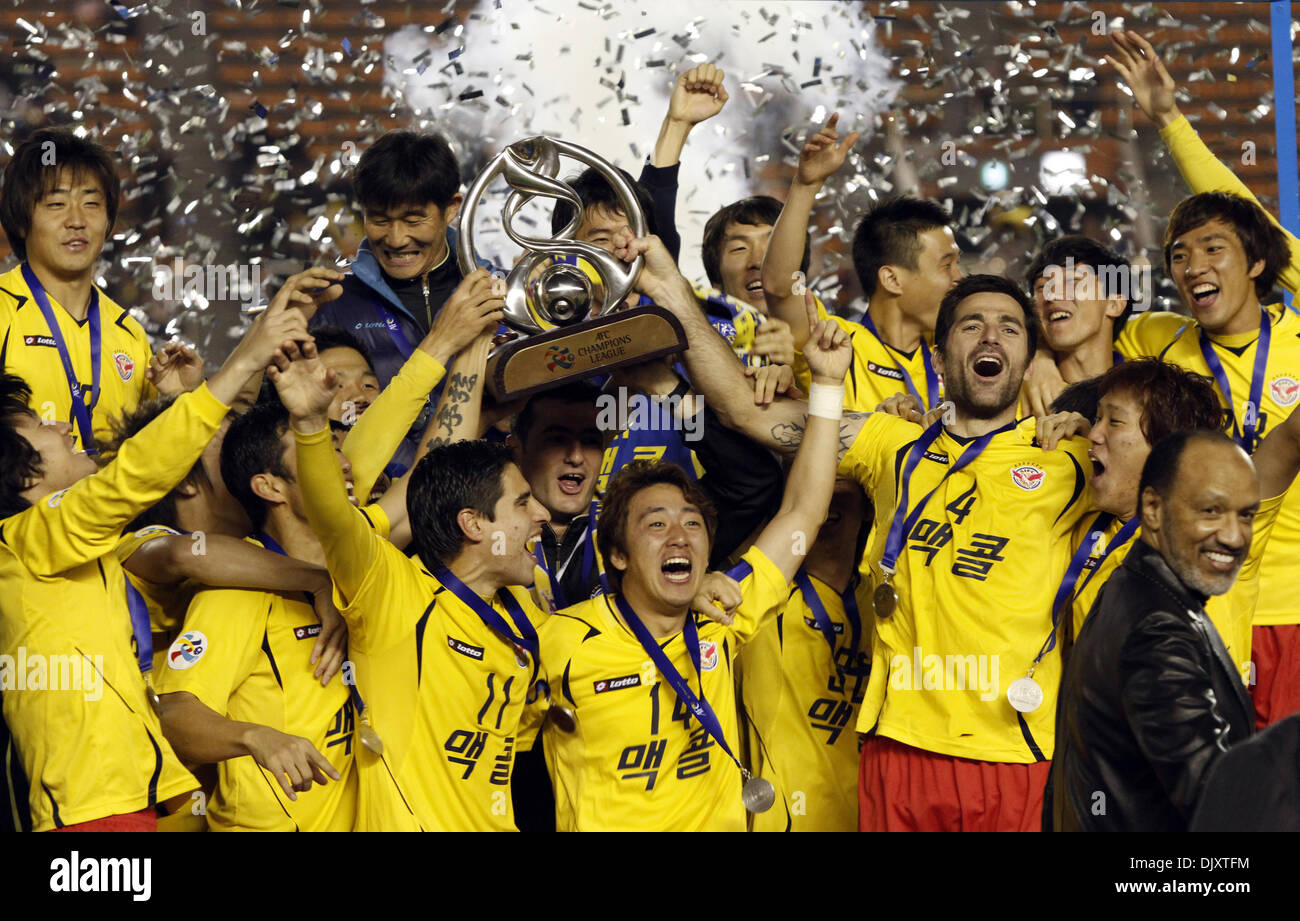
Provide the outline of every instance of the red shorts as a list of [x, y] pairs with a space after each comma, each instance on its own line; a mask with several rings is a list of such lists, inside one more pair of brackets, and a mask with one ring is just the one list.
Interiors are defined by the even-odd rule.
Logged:
[[888, 738], [872, 736], [865, 740], [861, 750], [859, 797], [860, 806], [859, 829], [863, 831], [1041, 831], [1044, 788], [1050, 772], [1050, 760], [1031, 764], [986, 762], [938, 754], [909, 746]]
[[64, 826], [51, 831], [74, 832], [157, 832], [157, 814], [151, 806], [136, 813], [113, 815], [72, 825]]
[[1295, 713], [1300, 712], [1300, 625], [1272, 625], [1252, 627], [1252, 663], [1254, 667], [1255, 685], [1250, 689], [1256, 712], [1256, 728], [1261, 729]]

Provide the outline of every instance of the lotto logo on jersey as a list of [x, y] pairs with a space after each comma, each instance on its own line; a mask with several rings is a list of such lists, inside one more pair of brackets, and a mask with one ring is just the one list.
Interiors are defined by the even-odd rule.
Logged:
[[57, 344], [53, 337], [47, 336], [35, 336], [29, 335], [24, 337], [24, 345], [31, 347], [48, 347], [57, 348]]
[[641, 678], [640, 674], [632, 674], [613, 678], [594, 681], [594, 692], [597, 694], [641, 685]]
[[868, 361], [867, 368], [870, 373], [885, 377], [899, 381], [903, 381], [903, 375], [901, 371], [896, 368], [892, 368]]
[[1270, 391], [1273, 399], [1280, 406], [1291, 406], [1300, 394], [1300, 383], [1289, 377], [1279, 377], [1270, 384]]
[[176, 670], [184, 670], [196, 663], [208, 649], [208, 642], [206, 637], [201, 631], [188, 631], [180, 636], [171, 646], [168, 653], [168, 663], [170, 668]]
[[1040, 468], [1030, 465], [1022, 465], [1012, 469], [1011, 474], [1014, 483], [1018, 487], [1028, 491], [1036, 490], [1041, 486], [1046, 473]]
[[313, 638], [319, 635], [322, 629], [320, 624], [301, 626], [294, 629], [295, 638], [298, 640]]
[[123, 382], [129, 382], [132, 378], [135, 366], [134, 362], [126, 353], [118, 351], [114, 353], [113, 358], [118, 374]]
[[701, 671], [712, 671], [718, 666], [718, 647], [716, 642], [700, 640], [700, 657], [701, 661], [700, 665]]
[[462, 655], [481, 661], [484, 657], [484, 648], [480, 646], [474, 646], [449, 636], [447, 637], [449, 648]]

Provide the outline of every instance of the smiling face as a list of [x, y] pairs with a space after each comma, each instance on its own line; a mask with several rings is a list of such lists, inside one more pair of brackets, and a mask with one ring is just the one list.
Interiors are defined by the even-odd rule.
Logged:
[[1261, 259], [1252, 264], [1248, 262], [1243, 244], [1230, 223], [1215, 218], [1179, 236], [1170, 247], [1169, 269], [1185, 305], [1208, 332], [1218, 334], [1232, 334], [1248, 332], [1259, 327], [1259, 302], [1253, 280], [1265, 269], [1265, 260]]
[[22, 492], [25, 499], [34, 503], [49, 494], [66, 488], [98, 470], [93, 458], [84, 452], [75, 450], [71, 424], [66, 422], [44, 423], [32, 412], [13, 417], [12, 422], [16, 430], [41, 456], [40, 464], [43, 472], [39, 482], [31, 484]]
[[720, 286], [723, 293], [739, 301], [749, 304], [765, 314], [767, 309], [761, 278], [761, 267], [772, 233], [773, 225], [765, 224], [755, 225], [729, 222], [724, 231], [719, 258]]
[[52, 185], [35, 203], [25, 241], [28, 260], [35, 269], [61, 279], [82, 278], [92, 273], [101, 252], [109, 229], [105, 193], [98, 179], [86, 171], [59, 170]]
[[1152, 449], [1142, 429], [1141, 420], [1142, 408], [1141, 401], [1124, 391], [1114, 391], [1101, 398], [1098, 407], [1098, 417], [1087, 437], [1090, 443], [1089, 456], [1094, 462], [1094, 473], [1089, 482], [1095, 491], [1098, 507], [1126, 521], [1136, 513], [1139, 485], [1143, 468]]
[[710, 541], [704, 516], [699, 508], [688, 502], [678, 486], [658, 483], [639, 490], [629, 501], [623, 543], [628, 549], [626, 553], [615, 548], [610, 554], [610, 564], [622, 572], [622, 594], [642, 600], [663, 611], [684, 612], [690, 605], [701, 584], [708, 566]]
[[329, 409], [329, 418], [334, 421], [343, 421], [350, 424], [356, 419], [343, 419], [345, 409], [350, 403], [355, 416], [359, 417], [381, 392], [378, 379], [363, 355], [352, 348], [341, 346], [327, 349], [319, 353], [320, 360], [336, 374], [336, 390]]
[[933, 330], [941, 301], [944, 295], [963, 275], [959, 260], [960, 251], [951, 228], [945, 226], [932, 228], [919, 234], [920, 251], [915, 270], [900, 266], [892, 267], [898, 276], [901, 287], [900, 306], [906, 314], [921, 323], [926, 330]]
[[1058, 352], [1069, 352], [1100, 336], [1110, 342], [1112, 322], [1123, 312], [1125, 302], [1123, 297], [1104, 298], [1101, 285], [1092, 266], [1085, 264], [1075, 264], [1069, 273], [1064, 266], [1049, 266], [1036, 281], [1034, 287], [1034, 303], [1044, 338], [1051, 349]]
[[1259, 492], [1254, 468], [1245, 454], [1234, 443], [1198, 441], [1189, 442], [1179, 462], [1179, 473], [1195, 471], [1195, 475], [1176, 475], [1165, 498], [1148, 486], [1142, 497], [1143, 539], [1156, 547], [1184, 584], [1206, 595], [1221, 595], [1231, 588], [1250, 548], [1255, 514], [1259, 504]]
[[365, 209], [363, 226], [372, 251], [384, 272], [395, 279], [411, 279], [427, 273], [439, 264], [447, 253], [446, 234], [460, 207], [461, 197], [458, 193], [449, 205], [444, 208], [430, 202], [393, 208], [387, 211]]
[[522, 472], [534, 494], [557, 524], [566, 524], [573, 517], [588, 511], [603, 456], [604, 436], [597, 426], [598, 410], [594, 403], [574, 402], [537, 398], [535, 421], [518, 453]]
[[489, 521], [479, 516], [479, 524], [485, 538], [477, 545], [479, 554], [490, 561], [490, 571], [502, 585], [529, 585], [533, 582], [536, 560], [528, 548], [528, 544], [541, 535], [541, 525], [549, 520], [549, 513], [533, 494], [528, 482], [515, 464], [509, 462], [502, 473], [502, 493], [494, 507], [493, 520]]
[[1029, 360], [1028, 339], [1022, 307], [1009, 295], [991, 291], [972, 293], [957, 305], [952, 326], [937, 356], [936, 365], [944, 379], [946, 395], [963, 414], [979, 419], [992, 419], [1015, 405], [1022, 379]]

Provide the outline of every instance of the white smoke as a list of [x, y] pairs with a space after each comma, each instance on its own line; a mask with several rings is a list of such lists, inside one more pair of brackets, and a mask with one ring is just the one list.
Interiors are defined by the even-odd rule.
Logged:
[[[704, 223], [713, 211], [732, 200], [765, 191], [783, 198], [789, 173], [769, 168], [798, 154], [798, 135], [839, 109], [841, 134], [856, 129], [870, 136], [877, 113], [890, 106], [902, 84], [890, 76], [891, 62], [874, 43], [875, 23], [862, 3], [813, 3], [662, 0], [650, 4], [577, 0], [483, 0], [465, 24], [442, 29], [407, 27], [387, 37], [384, 47], [386, 84], [454, 143], [470, 182], [474, 170], [505, 145], [533, 134], [550, 134], [584, 146], [636, 175], [654, 145], [676, 76], [698, 63], [711, 62], [725, 70], [730, 102], [719, 116], [696, 127], [683, 153], [676, 222], [683, 239], [682, 268], [689, 277], [704, 279], [698, 251]], [[485, 203], [483, 214], [500, 213]]]

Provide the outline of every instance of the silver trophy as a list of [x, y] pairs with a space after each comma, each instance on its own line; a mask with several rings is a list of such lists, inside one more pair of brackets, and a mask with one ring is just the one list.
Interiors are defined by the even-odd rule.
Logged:
[[[640, 256], [628, 265], [599, 247], [573, 239], [582, 219], [583, 204], [569, 185], [559, 178], [561, 155], [596, 169], [613, 187], [634, 236], [646, 234], [645, 218], [631, 186], [617, 169], [590, 151], [563, 141], [540, 136], [517, 141], [497, 154], [471, 184], [462, 207], [457, 255], [463, 274], [476, 269], [475, 219], [480, 201], [491, 184], [500, 176], [512, 189], [502, 210], [502, 227], [508, 238], [525, 250], [506, 277], [505, 322], [522, 336], [497, 348], [488, 362], [488, 384], [497, 400], [511, 399], [624, 365], [644, 361], [683, 350], [686, 342], [679, 322], [666, 311], [652, 305], [620, 310], [644, 264]], [[529, 201], [541, 196], [571, 203], [576, 214], [556, 237], [534, 237], [516, 231], [512, 220]]]

